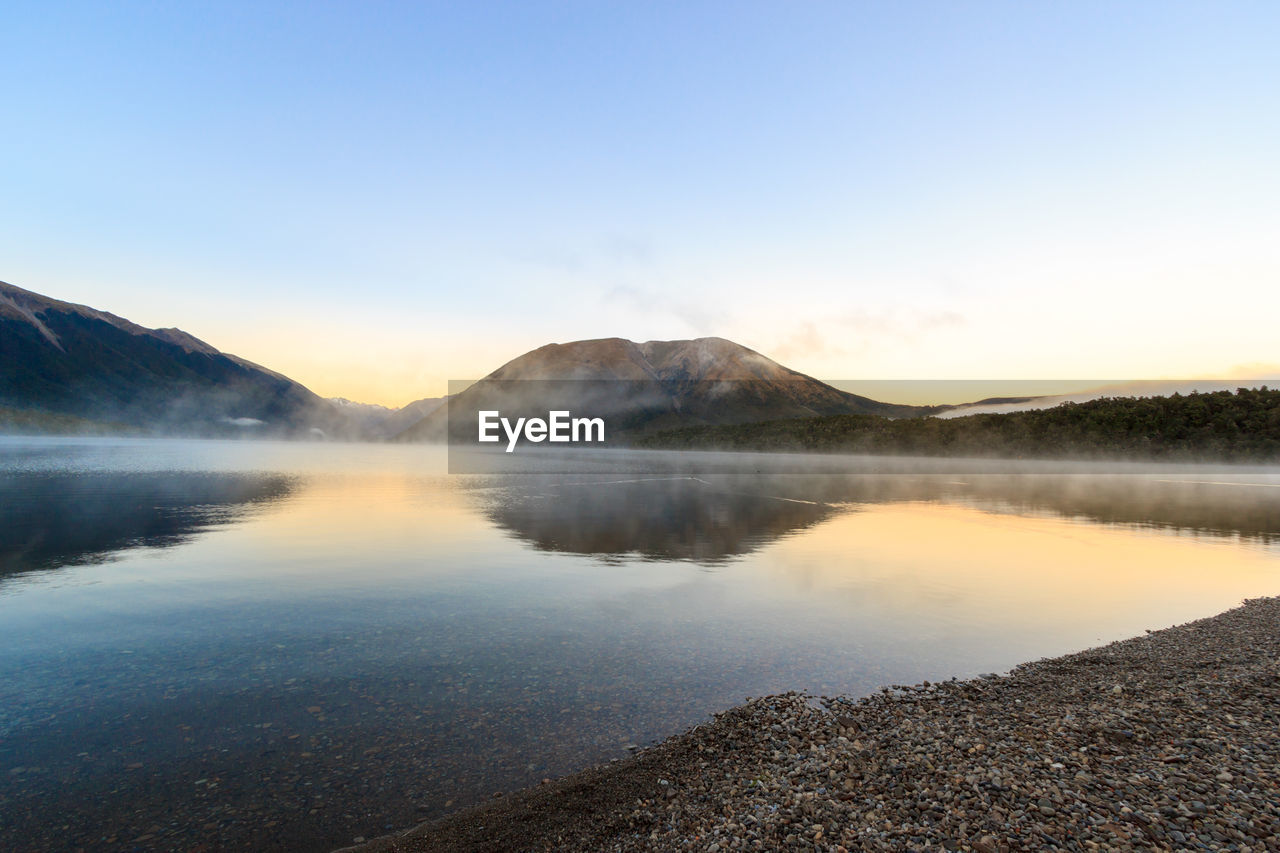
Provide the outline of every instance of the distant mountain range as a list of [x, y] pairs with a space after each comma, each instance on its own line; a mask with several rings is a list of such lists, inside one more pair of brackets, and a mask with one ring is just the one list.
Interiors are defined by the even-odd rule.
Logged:
[[90, 431], [98, 427], [147, 433], [216, 436], [262, 436], [417, 441], [442, 440], [449, 431], [448, 420], [461, 418], [474, 438], [474, 412], [482, 409], [545, 414], [550, 408], [566, 408], [586, 416], [611, 418], [614, 435], [635, 436], [672, 428], [845, 414], [870, 414], [896, 418], [931, 414], [941, 409], [889, 404], [845, 392], [783, 366], [750, 349], [721, 338], [636, 343], [616, 337], [543, 346], [510, 361], [450, 400], [426, 397], [400, 409], [320, 397], [292, 379], [219, 349], [177, 328], [148, 329], [105, 311], [50, 298], [0, 281], [0, 430]]
[[338, 407], [358, 430], [362, 437], [370, 439], [386, 439], [394, 437], [415, 424], [445, 403], [446, 397], [420, 399], [398, 409], [373, 404], [361, 403], [342, 398], [328, 398], [329, 402]]
[[608, 418], [617, 434], [625, 438], [683, 426], [735, 424], [765, 420], [844, 414], [872, 414], [890, 417], [913, 417], [936, 412], [936, 408], [889, 404], [845, 392], [783, 366], [752, 350], [722, 338], [709, 337], [691, 340], [634, 342], [616, 337], [546, 345], [514, 359], [450, 399], [448, 406], [436, 410], [398, 436], [402, 441], [440, 441], [451, 432], [474, 440], [478, 412], [493, 409], [512, 416], [545, 416], [550, 409], [565, 409], [580, 415]]
[[1126, 457], [1272, 459], [1280, 452], [1280, 392], [1261, 389], [1141, 398], [1127, 395], [1048, 408], [1063, 397], [993, 398], [956, 406], [923, 407], [889, 404], [849, 393], [790, 369], [750, 349], [721, 338], [642, 342], [608, 338], [547, 345], [515, 358], [453, 396], [421, 399], [400, 409], [320, 397], [292, 379], [210, 345], [177, 328], [148, 329], [108, 312], [50, 298], [0, 281], [0, 433], [112, 433], [224, 437], [239, 436], [361, 440], [440, 441], [451, 435], [475, 441], [479, 410], [497, 410], [505, 417], [541, 417], [560, 409], [609, 422], [608, 442], [660, 448], [835, 450], [843, 452], [966, 455], [1121, 455]]

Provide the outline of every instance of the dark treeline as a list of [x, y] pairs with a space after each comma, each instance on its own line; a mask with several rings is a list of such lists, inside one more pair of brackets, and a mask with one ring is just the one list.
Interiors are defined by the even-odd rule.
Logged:
[[895, 420], [871, 415], [847, 415], [677, 429], [637, 439], [635, 446], [661, 449], [796, 450], [939, 456], [1062, 457], [1118, 457], [1156, 459], [1280, 460], [1280, 389], [1266, 388], [1141, 398], [1104, 398], [1082, 403], [1065, 403], [1053, 408], [1001, 414], [980, 414], [948, 419], [930, 417]]

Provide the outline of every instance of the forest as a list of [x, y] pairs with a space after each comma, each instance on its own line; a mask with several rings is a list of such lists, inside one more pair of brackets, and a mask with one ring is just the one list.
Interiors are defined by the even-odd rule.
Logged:
[[927, 417], [895, 419], [871, 415], [843, 415], [675, 429], [637, 439], [633, 446], [658, 449], [802, 451], [935, 456], [984, 456], [1012, 458], [1125, 458], [1129, 459], [1271, 461], [1280, 459], [1280, 389], [1263, 388], [1147, 397], [1109, 397], [1080, 403], [1068, 402], [1052, 408], [997, 414], [979, 414], [950, 418]]

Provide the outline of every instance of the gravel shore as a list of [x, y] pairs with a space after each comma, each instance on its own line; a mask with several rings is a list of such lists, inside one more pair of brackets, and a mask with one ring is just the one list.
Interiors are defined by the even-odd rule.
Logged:
[[579, 773], [349, 850], [382, 851], [511, 851], [970, 850], [985, 853], [1018, 850], [1280, 850], [1280, 598], [1256, 599], [1221, 615], [1064, 657], [1023, 664], [1007, 676], [890, 688], [860, 700], [783, 695], [755, 699], [625, 761]]

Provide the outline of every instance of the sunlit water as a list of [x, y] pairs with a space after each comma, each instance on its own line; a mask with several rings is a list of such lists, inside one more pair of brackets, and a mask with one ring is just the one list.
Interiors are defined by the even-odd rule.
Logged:
[[1249, 597], [1280, 594], [1280, 470], [1273, 468], [989, 465], [735, 455], [620, 454], [613, 473], [583, 463], [576, 474], [450, 475], [438, 448], [215, 442], [1, 439], [0, 444], [0, 836], [6, 849], [329, 849], [612, 758], [688, 727], [750, 696], [789, 690], [860, 695], [885, 685], [994, 671], [1219, 612]]

